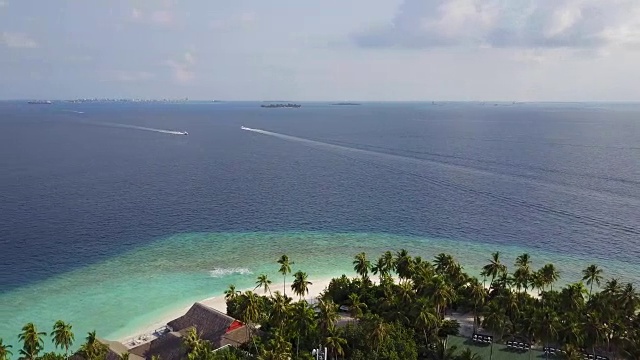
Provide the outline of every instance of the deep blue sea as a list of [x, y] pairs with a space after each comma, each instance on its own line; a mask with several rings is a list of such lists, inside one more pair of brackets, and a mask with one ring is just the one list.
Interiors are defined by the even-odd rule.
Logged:
[[[283, 252], [291, 253], [311, 276], [330, 276], [351, 269], [349, 258], [363, 250], [374, 256], [385, 250], [407, 249], [428, 258], [442, 251], [454, 253], [470, 272], [477, 273], [492, 251], [502, 251], [510, 262], [519, 252], [531, 252], [535, 266], [554, 260], [568, 282], [578, 281], [580, 270], [593, 262], [604, 267], [607, 275], [640, 284], [640, 106], [631, 104], [364, 103], [359, 106], [334, 106], [328, 103], [304, 103], [300, 109], [265, 109], [252, 102], [161, 104], [80, 104], [28, 105], [22, 102], [0, 102], [0, 336], [11, 342], [25, 321], [41, 322], [44, 329], [59, 316], [74, 322], [81, 331], [96, 327], [102, 334], [123, 335], [123, 328], [139, 326], [152, 315], [175, 304], [219, 292], [231, 282], [252, 285], [257, 272], [276, 272], [275, 259]], [[170, 131], [188, 131], [188, 137]], [[242, 125], [259, 131], [241, 130]]]

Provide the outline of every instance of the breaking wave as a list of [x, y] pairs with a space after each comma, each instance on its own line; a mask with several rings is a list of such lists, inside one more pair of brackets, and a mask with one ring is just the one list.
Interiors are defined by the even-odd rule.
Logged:
[[218, 278], [225, 277], [227, 276], [236, 274], [241, 275], [247, 275], [254, 274], [247, 268], [214, 268], [213, 270], [209, 271], [210, 276], [214, 278]]

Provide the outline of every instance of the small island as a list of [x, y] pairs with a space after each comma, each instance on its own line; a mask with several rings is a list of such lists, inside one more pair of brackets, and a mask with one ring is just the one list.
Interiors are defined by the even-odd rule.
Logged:
[[358, 103], [346, 102], [340, 102], [338, 103], [331, 104], [334, 106], [357, 106], [362, 105]]
[[299, 108], [302, 106], [299, 104], [289, 103], [283, 104], [285, 103], [280, 103], [276, 104], [264, 104], [260, 106], [263, 108]]

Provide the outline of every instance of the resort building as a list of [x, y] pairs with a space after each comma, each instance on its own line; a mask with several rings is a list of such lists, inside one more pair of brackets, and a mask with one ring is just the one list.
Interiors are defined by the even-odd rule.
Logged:
[[[187, 336], [191, 329], [195, 329], [201, 339], [209, 341], [214, 349], [229, 346], [237, 347], [251, 340], [247, 327], [241, 322], [221, 312], [200, 303], [195, 303], [186, 314], [169, 322], [165, 328], [152, 334], [141, 336], [125, 344], [119, 342], [100, 339], [98, 340], [108, 347], [107, 360], [119, 360], [121, 354], [129, 353], [129, 360], [149, 360], [154, 356], [158, 356], [162, 360], [181, 360], [186, 358], [186, 350], [183, 344], [183, 339]], [[80, 354], [74, 354], [72, 360], [84, 360]]]
[[249, 333], [245, 325], [239, 321], [221, 312], [200, 303], [195, 303], [185, 315], [171, 321], [167, 324], [168, 332], [150, 341], [129, 349], [130, 354], [146, 359], [151, 359], [155, 354], [163, 360], [179, 360], [185, 358], [186, 352], [183, 343], [183, 339], [191, 329], [195, 329], [202, 340], [210, 341], [215, 349], [225, 346], [239, 346], [250, 341]]

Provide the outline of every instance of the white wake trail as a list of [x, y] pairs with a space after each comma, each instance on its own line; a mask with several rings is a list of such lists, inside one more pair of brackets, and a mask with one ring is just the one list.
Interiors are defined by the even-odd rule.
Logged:
[[154, 128], [123, 124], [106, 122], [94, 122], [94, 124], [102, 125], [106, 126], [122, 128], [132, 129], [162, 133], [176, 135], [187, 135], [187, 132], [170, 130]]
[[334, 150], [341, 150], [356, 153], [371, 155], [393, 159], [415, 162], [421, 162], [417, 159], [409, 158], [402, 156], [383, 153], [373, 151], [354, 148], [338, 145], [318, 141], [297, 137], [269, 131], [242, 126], [241, 129], [247, 131], [267, 135], [286, 140], [304, 143], [310, 145], [317, 147], [333, 149]]

